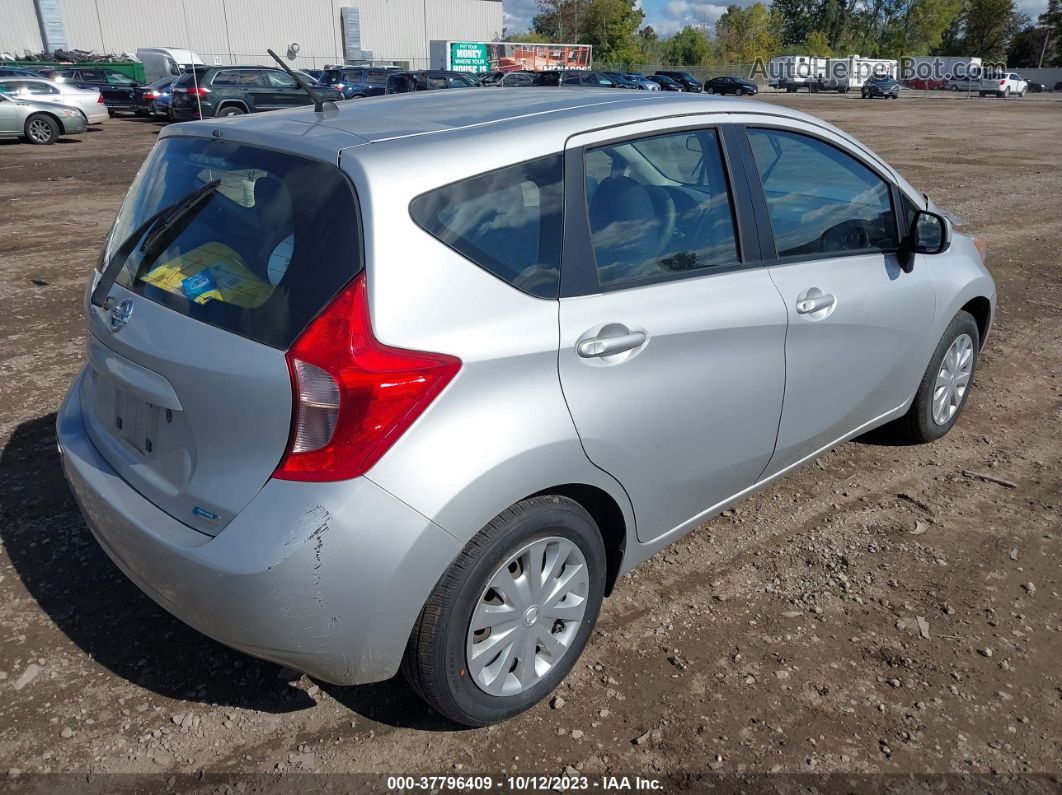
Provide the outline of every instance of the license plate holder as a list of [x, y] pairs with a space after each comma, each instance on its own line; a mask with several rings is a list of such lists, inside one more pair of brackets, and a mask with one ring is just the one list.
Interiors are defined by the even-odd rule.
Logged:
[[121, 437], [145, 457], [151, 457], [155, 449], [159, 419], [159, 407], [135, 397], [116, 387], [115, 392], [113, 427]]

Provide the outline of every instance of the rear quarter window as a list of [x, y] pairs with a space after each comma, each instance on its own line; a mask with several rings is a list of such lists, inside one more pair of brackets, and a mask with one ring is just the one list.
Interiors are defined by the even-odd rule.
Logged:
[[521, 291], [540, 298], [557, 298], [559, 291], [563, 204], [563, 156], [558, 154], [506, 167], [445, 186], [417, 197], [410, 205], [411, 218], [426, 232], [471, 261]]

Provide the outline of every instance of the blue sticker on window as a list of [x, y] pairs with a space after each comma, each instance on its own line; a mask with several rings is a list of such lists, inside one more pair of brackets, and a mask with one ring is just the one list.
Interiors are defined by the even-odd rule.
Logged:
[[201, 295], [217, 288], [217, 284], [210, 269], [205, 269], [197, 273], [184, 279], [181, 284], [184, 295], [193, 301]]

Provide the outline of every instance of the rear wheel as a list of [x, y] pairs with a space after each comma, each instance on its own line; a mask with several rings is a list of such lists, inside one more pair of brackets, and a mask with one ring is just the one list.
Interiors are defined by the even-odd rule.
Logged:
[[916, 393], [915, 398], [907, 414], [895, 422], [893, 427], [897, 436], [906, 441], [920, 443], [933, 441], [948, 433], [957, 420], [965, 405], [972, 387], [979, 353], [980, 341], [977, 323], [969, 313], [960, 310], [954, 317], [940, 340]]
[[245, 113], [244, 109], [236, 105], [229, 105], [220, 109], [217, 114], [218, 117], [226, 117], [238, 115], [244, 115]]
[[61, 133], [58, 123], [51, 117], [43, 113], [31, 115], [26, 121], [24, 128], [24, 135], [30, 143], [38, 145], [47, 145], [55, 143]]
[[407, 680], [429, 705], [455, 722], [470, 726], [482, 726], [512, 717], [544, 699], [569, 672], [584, 647], [597, 618], [603, 596], [605, 576], [605, 549], [596, 523], [579, 504], [565, 497], [546, 495], [523, 500], [496, 517], [468, 543], [437, 584], [413, 628], [402, 667]]

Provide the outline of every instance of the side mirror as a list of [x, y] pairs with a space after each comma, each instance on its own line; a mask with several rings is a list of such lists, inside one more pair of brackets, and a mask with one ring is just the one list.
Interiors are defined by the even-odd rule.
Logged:
[[909, 273], [913, 270], [915, 254], [941, 254], [950, 247], [951, 239], [950, 226], [944, 217], [928, 211], [922, 210], [917, 212], [913, 218], [906, 237], [901, 244], [899, 254], [900, 264], [903, 271]]
[[693, 152], [702, 153], [703, 151], [701, 140], [697, 135], [693, 134], [687, 136], [685, 143], [686, 149]]

